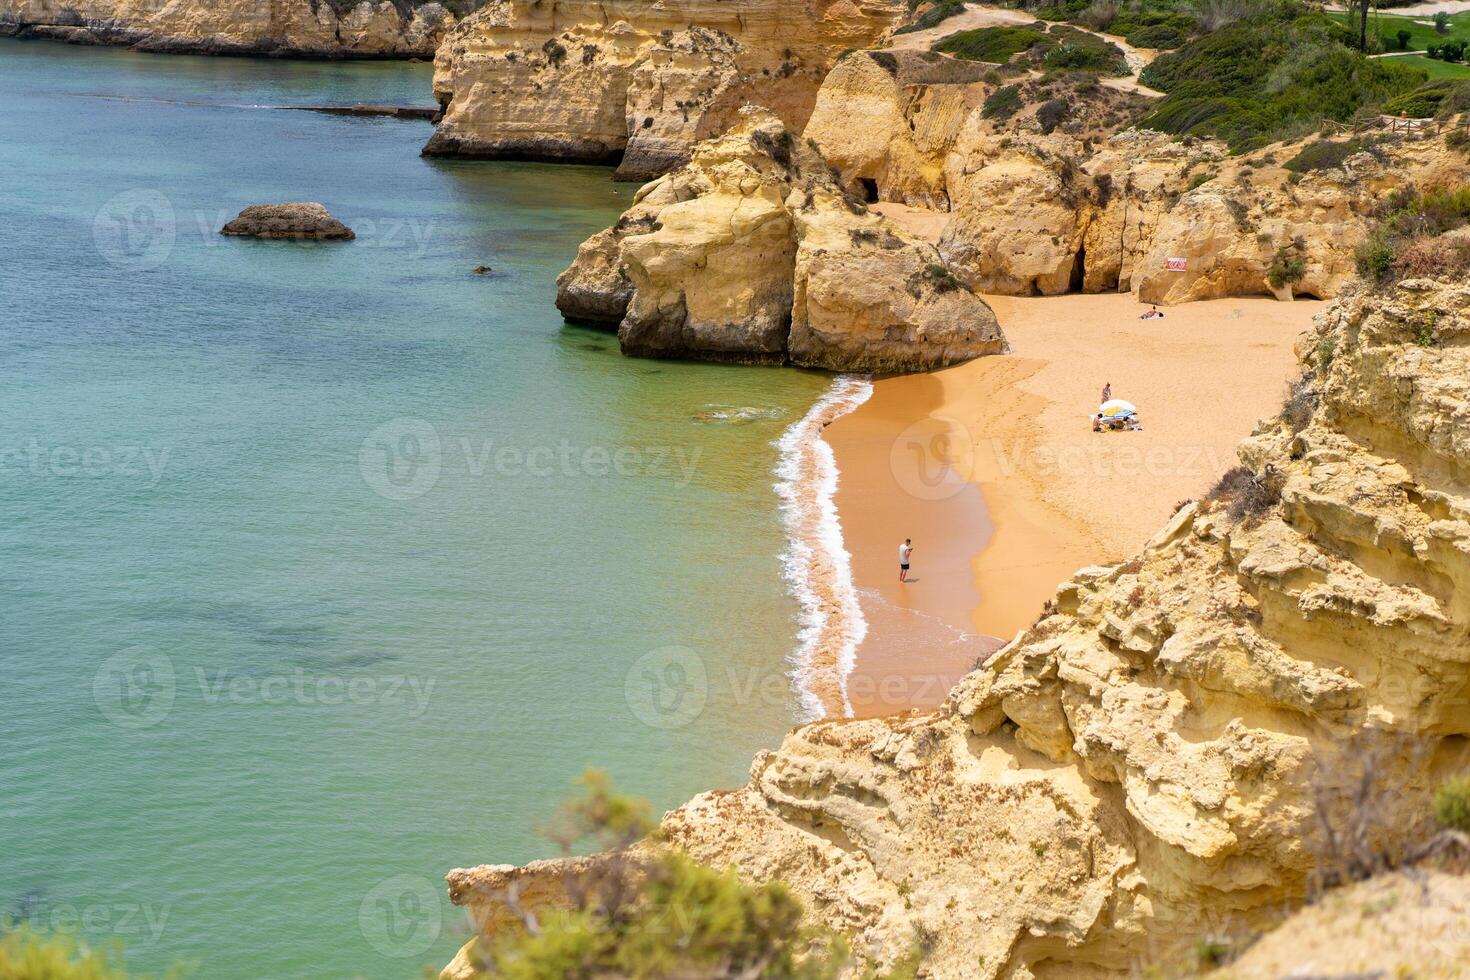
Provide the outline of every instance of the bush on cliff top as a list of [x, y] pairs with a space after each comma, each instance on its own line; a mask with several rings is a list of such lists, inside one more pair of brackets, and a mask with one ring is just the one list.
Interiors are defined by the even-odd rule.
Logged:
[[1340, 23], [1293, 0], [1264, 0], [1244, 7], [1251, 13], [1156, 59], [1141, 75], [1143, 83], [1167, 93], [1142, 126], [1180, 135], [1218, 136], [1239, 153], [1316, 128], [1325, 119], [1345, 121], [1363, 105], [1378, 104], [1420, 86], [1428, 75], [1422, 70], [1394, 63], [1395, 59], [1369, 59], [1352, 48], [1353, 38]]
[[1029, 52], [1029, 60], [1039, 61], [1049, 68], [1127, 75], [1129, 71], [1122, 49], [1091, 33], [1066, 25], [1048, 25], [1038, 22], [1031, 25], [1008, 25], [974, 29], [950, 35], [933, 45], [932, 50], [953, 55], [960, 59], [1004, 63], [1021, 53]]
[[1406, 278], [1455, 278], [1470, 272], [1470, 239], [1458, 235], [1448, 238], [1440, 237], [1470, 224], [1470, 184], [1423, 197], [1411, 190], [1394, 195], [1385, 203], [1376, 227], [1355, 251], [1357, 272], [1365, 279], [1380, 285], [1389, 285]]
[[[549, 977], [674, 977], [702, 980], [740, 976], [782, 977], [791, 980], [835, 980], [847, 963], [847, 947], [841, 939], [804, 924], [801, 905], [780, 882], [754, 886], [741, 881], [732, 869], [720, 873], [674, 851], [635, 857], [628, 848], [656, 831], [644, 804], [610, 793], [604, 778], [594, 773], [585, 778], [586, 795], [568, 805], [550, 836], [567, 853], [597, 850], [602, 856], [567, 882], [567, 906], [518, 909], [528, 929], [476, 939], [474, 956], [480, 976], [516, 980], [542, 980]], [[917, 950], [890, 976], [894, 980], [912, 980], [921, 955]]]
[[1288, 170], [1300, 173], [1337, 168], [1341, 166], [1348, 158], [1359, 152], [1370, 150], [1376, 145], [1373, 140], [1365, 138], [1352, 139], [1335, 141], [1319, 139], [1302, 148], [1295, 156], [1282, 165]]
[[933, 46], [934, 51], [953, 55], [961, 59], [1001, 63], [1034, 45], [1047, 43], [1044, 25], [1023, 26], [1018, 25], [983, 28], [959, 32], [942, 39]]

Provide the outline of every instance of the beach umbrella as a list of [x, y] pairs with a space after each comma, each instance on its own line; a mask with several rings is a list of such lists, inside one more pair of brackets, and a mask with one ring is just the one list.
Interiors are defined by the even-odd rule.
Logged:
[[1124, 418], [1137, 414], [1137, 409], [1132, 403], [1119, 399], [1115, 399], [1102, 404], [1100, 412], [1104, 418]]

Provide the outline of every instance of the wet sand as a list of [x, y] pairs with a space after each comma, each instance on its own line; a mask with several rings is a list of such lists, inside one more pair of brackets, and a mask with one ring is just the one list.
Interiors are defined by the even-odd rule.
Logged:
[[[1235, 462], [1234, 446], [1262, 419], [1278, 411], [1295, 368], [1294, 342], [1324, 304], [1312, 301], [1281, 303], [1268, 298], [1226, 299], [1167, 308], [1163, 320], [1139, 321], [1143, 308], [1128, 293], [1039, 298], [989, 297], [1014, 352], [930, 374], [877, 380], [870, 401], [826, 431], [842, 475], [835, 497], [868, 630], [849, 680], [854, 713], [868, 715], [937, 704], [955, 677], [1034, 620], [1057, 586], [1081, 566], [1121, 560], [1142, 547], [1181, 500], [1198, 496]], [[1089, 420], [1108, 381], [1115, 396], [1135, 402], [1144, 425], [1142, 432], [1094, 434]], [[898, 543], [914, 537], [913, 583], [896, 583]]]

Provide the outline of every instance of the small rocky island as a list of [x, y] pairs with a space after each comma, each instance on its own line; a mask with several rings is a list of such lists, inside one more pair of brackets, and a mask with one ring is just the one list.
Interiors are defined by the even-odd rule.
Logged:
[[351, 229], [331, 215], [325, 206], [319, 203], [284, 203], [248, 207], [222, 228], [220, 233], [227, 236], [301, 240], [353, 240], [356, 236]]

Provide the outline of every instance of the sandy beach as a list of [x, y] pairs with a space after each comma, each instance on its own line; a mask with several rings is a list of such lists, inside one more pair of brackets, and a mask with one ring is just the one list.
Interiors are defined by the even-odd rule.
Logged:
[[[1324, 304], [1313, 301], [1280, 302], [1267, 298], [1234, 298], [1166, 308], [1163, 320], [1139, 320], [1143, 308], [1127, 293], [1036, 298], [988, 297], [1014, 350], [1010, 355], [990, 357], [936, 373], [876, 380], [870, 400], [826, 429], [842, 477], [835, 495], [854, 581], [869, 628], [848, 681], [852, 709], [860, 716], [938, 704], [953, 679], [1032, 621], [1058, 585], [1081, 566], [1121, 560], [1141, 547], [1181, 501], [1198, 496], [1236, 462], [1234, 447], [1260, 420], [1278, 410], [1295, 369], [1294, 342]], [[1094, 434], [1089, 419], [1107, 382], [1116, 396], [1136, 403], [1144, 426], [1140, 432]], [[897, 583], [897, 547], [905, 536], [915, 539], [912, 582]]]

